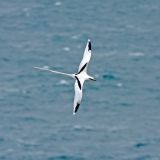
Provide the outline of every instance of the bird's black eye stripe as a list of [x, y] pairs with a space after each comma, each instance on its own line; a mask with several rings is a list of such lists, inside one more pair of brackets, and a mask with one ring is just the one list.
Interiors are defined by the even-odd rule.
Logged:
[[75, 108], [75, 113], [76, 113], [80, 105], [78, 102]]
[[91, 42], [89, 42], [88, 45], [88, 51], [92, 50], [91, 49]]
[[78, 78], [77, 77], [76, 75], [75, 77], [78, 83], [78, 85], [81, 91], [81, 84]]

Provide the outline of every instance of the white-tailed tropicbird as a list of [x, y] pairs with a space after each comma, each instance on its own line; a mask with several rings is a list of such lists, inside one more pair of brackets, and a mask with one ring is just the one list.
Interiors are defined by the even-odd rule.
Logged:
[[91, 58], [91, 42], [92, 41], [88, 40], [84, 53], [82, 60], [79, 66], [78, 72], [73, 74], [68, 74], [66, 73], [53, 70], [47, 68], [35, 67], [34, 68], [42, 70], [49, 71], [55, 73], [64, 75], [69, 76], [75, 79], [76, 80], [75, 83], [74, 87], [75, 89], [75, 93], [74, 102], [73, 113], [74, 115], [77, 111], [80, 105], [82, 98], [82, 93], [83, 85], [86, 79], [87, 80], [91, 80], [96, 81], [93, 77], [88, 75], [87, 72], [87, 70], [88, 64]]

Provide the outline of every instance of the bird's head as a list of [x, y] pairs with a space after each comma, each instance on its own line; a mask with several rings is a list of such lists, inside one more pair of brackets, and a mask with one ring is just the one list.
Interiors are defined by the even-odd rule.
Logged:
[[90, 76], [89, 79], [89, 80], [96, 81], [96, 79], [95, 78]]

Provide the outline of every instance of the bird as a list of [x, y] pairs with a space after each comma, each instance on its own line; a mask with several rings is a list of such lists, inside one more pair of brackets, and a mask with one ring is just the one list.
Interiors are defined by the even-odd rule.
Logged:
[[78, 70], [78, 72], [71, 74], [66, 73], [53, 70], [50, 69], [46, 67], [33, 67], [36, 69], [47, 71], [54, 73], [63, 75], [71, 77], [74, 79], [75, 79], [74, 89], [75, 91], [73, 107], [73, 115], [75, 115], [78, 110], [81, 103], [82, 98], [83, 94], [83, 86], [85, 81], [88, 80], [96, 81], [97, 80], [93, 77], [87, 74], [87, 71], [88, 65], [90, 61], [92, 54], [92, 50], [91, 41], [92, 40], [88, 39], [84, 52], [83, 57], [80, 63]]

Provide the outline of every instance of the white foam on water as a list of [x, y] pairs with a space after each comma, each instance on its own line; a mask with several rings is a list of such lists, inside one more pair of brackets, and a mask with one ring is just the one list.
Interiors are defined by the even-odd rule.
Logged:
[[122, 87], [124, 85], [121, 83], [117, 83], [117, 85], [116, 83], [117, 87]]
[[62, 4], [62, 2], [58, 1], [57, 2], [56, 1], [54, 5], [57, 6], [61, 6]]
[[17, 93], [21, 91], [19, 88], [13, 88], [7, 87], [3, 86], [5, 87], [0, 87], [0, 91], [4, 93], [4, 92], [9, 93]]
[[68, 85], [69, 83], [69, 82], [63, 79], [61, 80], [56, 84], [59, 85]]
[[30, 8], [23, 8], [23, 12], [24, 12], [26, 17], [30, 17]]
[[129, 56], [140, 57], [140, 56], [144, 56], [144, 53], [142, 52], [132, 52], [128, 53]]
[[78, 125], [74, 125], [73, 128], [75, 130], [85, 130], [90, 131], [94, 129], [92, 126], [84, 126]]
[[79, 35], [74, 35], [70, 38], [74, 39], [78, 39], [79, 37]]
[[70, 48], [68, 47], [64, 47], [63, 50], [68, 52], [69, 50], [70, 52]]

